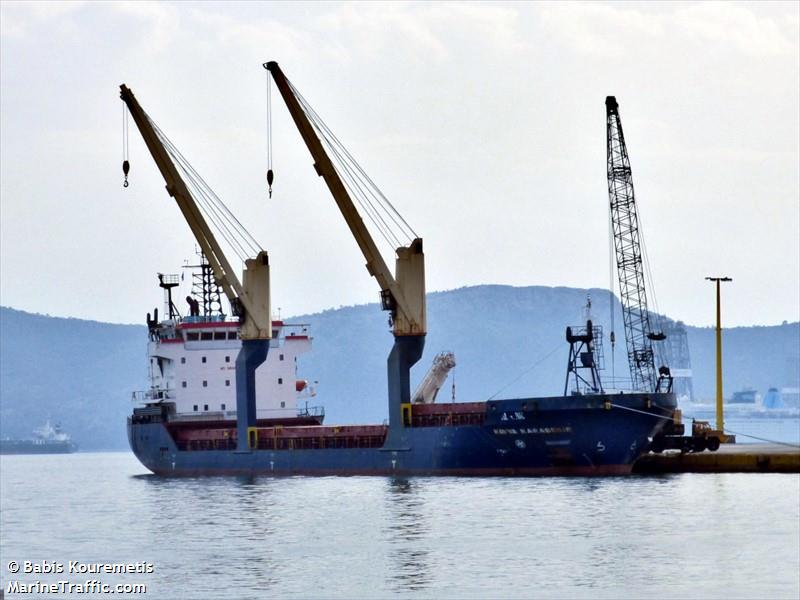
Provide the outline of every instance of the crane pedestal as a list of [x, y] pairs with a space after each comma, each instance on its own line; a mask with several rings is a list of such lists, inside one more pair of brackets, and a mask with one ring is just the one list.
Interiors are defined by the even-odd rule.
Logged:
[[248, 452], [257, 446], [257, 435], [256, 431], [257, 421], [256, 405], [255, 372], [258, 367], [265, 362], [268, 354], [270, 339], [258, 339], [254, 340], [242, 340], [242, 346], [236, 360], [236, 391], [237, 413], [237, 452]]
[[402, 429], [402, 405], [411, 403], [410, 378], [410, 369], [421, 358], [425, 343], [425, 335], [409, 335], [405, 336], [395, 336], [395, 341], [387, 362], [389, 416], [390, 436]]

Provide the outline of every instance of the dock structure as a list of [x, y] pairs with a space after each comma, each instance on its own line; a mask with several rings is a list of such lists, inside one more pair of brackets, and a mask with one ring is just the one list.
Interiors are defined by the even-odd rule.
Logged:
[[800, 473], [800, 446], [796, 445], [769, 443], [771, 444], [723, 444], [717, 452], [682, 453], [678, 451], [659, 454], [649, 453], [641, 457], [634, 465], [633, 472], [643, 474], [694, 472], [699, 473], [755, 472], [762, 473]]

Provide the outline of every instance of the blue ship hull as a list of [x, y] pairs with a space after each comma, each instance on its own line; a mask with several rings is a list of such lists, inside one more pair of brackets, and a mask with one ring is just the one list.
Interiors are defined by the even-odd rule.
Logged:
[[[632, 394], [580, 395], [561, 397], [486, 401], [482, 423], [470, 425], [413, 426], [409, 423], [388, 426], [382, 447], [346, 448], [221, 450], [180, 448], [169, 428], [169, 419], [166, 415], [135, 416], [127, 421], [130, 446], [143, 465], [156, 474], [166, 476], [244, 475], [459, 475], [463, 476], [602, 475], [629, 474], [636, 459], [648, 450], [650, 441], [670, 421], [677, 405], [674, 394]], [[452, 404], [455, 414], [462, 405]]]

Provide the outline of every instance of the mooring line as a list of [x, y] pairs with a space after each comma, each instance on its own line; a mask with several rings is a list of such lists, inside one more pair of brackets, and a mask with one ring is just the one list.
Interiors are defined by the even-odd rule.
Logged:
[[[792, 443], [779, 441], [743, 433], [723, 428], [724, 433], [746, 437], [774, 444], [787, 446], [800, 449], [800, 444], [796, 444]], [[610, 403], [611, 406], [617, 408], [647, 415], [656, 418], [675, 421], [674, 417], [667, 417], [640, 410], [620, 405], [614, 403]]]

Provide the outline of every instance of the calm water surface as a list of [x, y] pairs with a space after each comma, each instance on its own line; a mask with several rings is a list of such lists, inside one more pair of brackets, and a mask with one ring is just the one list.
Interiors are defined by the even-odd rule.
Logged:
[[82, 453], [65, 456], [0, 456], [0, 574], [4, 588], [11, 578], [26, 582], [88, 579], [86, 575], [10, 575], [8, 561], [151, 562], [154, 574], [90, 575], [107, 583], [145, 583], [149, 592], [139, 598], [389, 597], [640, 598], [668, 597], [795, 598], [800, 597], [800, 475], [725, 474], [593, 479], [579, 478], [506, 479], [430, 478], [215, 478], [171, 480], [151, 476], [130, 453]]

